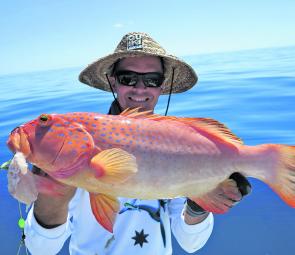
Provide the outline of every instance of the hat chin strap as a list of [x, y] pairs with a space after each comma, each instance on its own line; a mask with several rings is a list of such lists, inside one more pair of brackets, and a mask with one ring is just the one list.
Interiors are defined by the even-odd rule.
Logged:
[[106, 73], [105, 73], [107, 81], [108, 81], [112, 94], [114, 98], [114, 100], [118, 107], [121, 113], [123, 111], [121, 106], [120, 105], [120, 104], [115, 96], [113, 89], [109, 80], [108, 74]]
[[170, 103], [171, 96], [173, 87], [174, 73], [174, 68], [175, 70], [174, 66], [172, 69], [172, 73], [171, 84], [169, 94], [167, 105], [165, 113], [165, 116], [167, 116], [168, 111]]
[[[167, 116], [168, 111], [170, 103], [171, 96], [173, 88], [174, 74], [174, 66], [172, 69], [172, 73], [171, 84], [169, 93], [168, 100], [165, 113], [165, 116]], [[105, 73], [107, 81], [108, 81], [112, 94], [114, 98], [114, 100], [118, 107], [120, 111], [121, 113], [122, 111], [122, 106], [121, 108], [120, 104], [115, 96], [113, 89], [109, 80], [109, 78], [107, 74], [108, 73]]]

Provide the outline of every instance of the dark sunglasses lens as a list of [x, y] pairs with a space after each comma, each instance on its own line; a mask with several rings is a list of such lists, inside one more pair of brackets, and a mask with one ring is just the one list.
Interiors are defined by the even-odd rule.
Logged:
[[164, 78], [161, 74], [157, 73], [147, 73], [149, 74], [145, 74], [143, 79], [145, 84], [145, 86], [150, 87], [160, 87], [162, 84], [164, 80]]
[[117, 74], [117, 78], [119, 83], [126, 86], [135, 86], [137, 82], [137, 76], [136, 74], [120, 73], [122, 74]]

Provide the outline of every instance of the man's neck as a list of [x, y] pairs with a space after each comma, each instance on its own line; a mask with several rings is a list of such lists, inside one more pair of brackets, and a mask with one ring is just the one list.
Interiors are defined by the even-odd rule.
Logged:
[[109, 110], [108, 114], [113, 115], [119, 115], [121, 112], [121, 110], [118, 104], [118, 102], [114, 100], [111, 105]]

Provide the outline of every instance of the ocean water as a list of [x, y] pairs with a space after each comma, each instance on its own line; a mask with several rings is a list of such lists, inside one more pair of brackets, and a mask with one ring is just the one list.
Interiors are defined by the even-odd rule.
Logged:
[[[295, 145], [295, 47], [263, 49], [235, 52], [190, 56], [184, 57], [195, 69], [199, 76], [199, 82], [194, 88], [185, 93], [172, 96], [170, 106], [169, 115], [183, 116], [210, 117], [220, 121], [227, 125], [235, 134], [242, 138], [245, 144], [252, 145], [267, 143]], [[13, 128], [43, 113], [60, 113], [76, 111], [90, 111], [106, 113], [112, 100], [111, 94], [99, 91], [78, 82], [77, 77], [82, 67], [76, 68], [0, 76], [0, 148], [0, 163], [9, 160], [12, 155], [7, 148], [5, 143], [8, 135]], [[213, 233], [206, 245], [195, 254], [260, 255], [288, 255], [294, 254], [295, 210], [286, 205], [266, 184], [254, 179], [250, 179], [253, 189], [252, 193], [228, 213], [223, 215], [215, 215], [215, 224]], [[17, 254], [20, 241], [21, 233], [17, 226], [19, 216], [18, 203], [8, 194], [7, 187], [6, 172], [0, 171], [0, 254]], [[162, 96], [156, 109], [157, 113], [164, 114], [167, 100], [167, 96]], [[186, 254], [178, 245], [174, 241], [174, 254]], [[66, 244], [60, 254], [68, 254]], [[25, 216], [25, 209], [22, 205], [22, 212]], [[23, 249], [20, 254], [25, 254]]]

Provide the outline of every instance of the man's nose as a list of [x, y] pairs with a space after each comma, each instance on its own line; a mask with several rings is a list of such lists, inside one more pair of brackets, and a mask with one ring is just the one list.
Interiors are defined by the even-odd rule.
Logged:
[[135, 86], [135, 88], [141, 88], [145, 89], [146, 87], [143, 81], [142, 77], [139, 77], [137, 82]]

